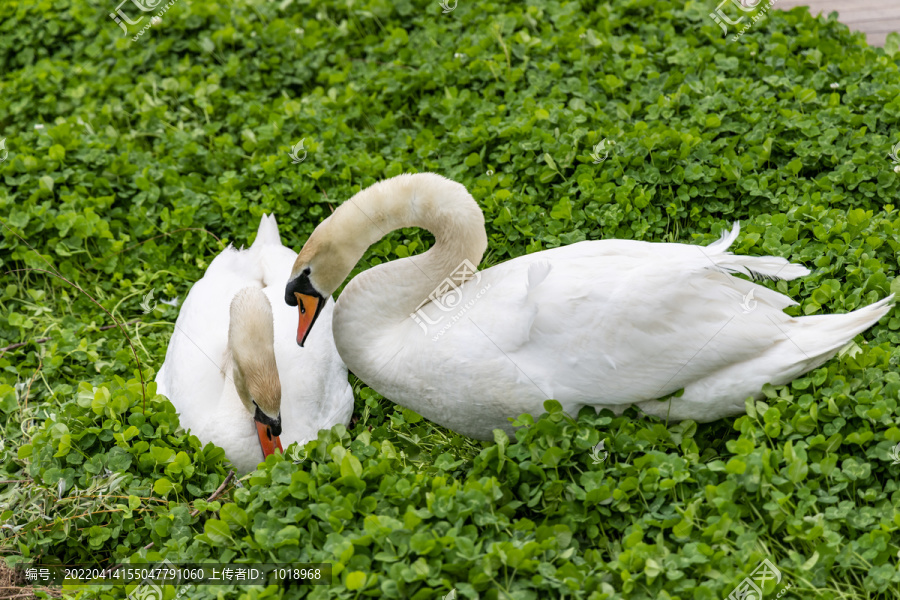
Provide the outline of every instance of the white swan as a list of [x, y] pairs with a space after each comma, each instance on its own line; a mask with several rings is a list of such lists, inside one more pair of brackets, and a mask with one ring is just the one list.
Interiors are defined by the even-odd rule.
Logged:
[[[435, 244], [428, 252], [370, 268], [349, 282], [337, 301], [332, 326], [338, 351], [350, 370], [379, 393], [437, 423], [474, 438], [490, 439], [494, 428], [513, 430], [507, 419], [524, 413], [541, 414], [544, 399], [555, 398], [573, 416], [585, 405], [621, 412], [631, 404], [644, 412], [673, 420], [692, 419], [703, 422], [743, 413], [745, 397], [760, 396], [764, 383], [782, 384], [822, 364], [857, 334], [871, 326], [890, 310], [890, 297], [849, 314], [790, 317], [781, 310], [795, 302], [781, 294], [728, 273], [792, 280], [810, 271], [778, 257], [735, 256], [725, 251], [738, 236], [739, 225], [710, 246], [618, 240], [587, 241], [520, 257], [473, 275], [462, 272], [479, 263], [487, 243], [482, 212], [464, 186], [432, 173], [396, 176], [357, 193], [317, 227], [298, 256], [285, 291], [285, 302], [299, 308], [298, 344], [308, 336], [323, 300], [335, 291], [369, 246], [388, 232], [403, 227], [423, 227], [434, 234]], [[456, 289], [461, 277], [472, 278]]]
[[349, 422], [354, 404], [346, 368], [337, 353], [329, 325], [334, 305], [330, 298], [320, 316], [326, 325], [310, 337], [306, 348], [297, 347], [292, 334], [296, 312], [282, 302], [283, 286], [297, 254], [281, 244], [275, 217], [263, 215], [256, 239], [247, 251], [228, 247], [213, 260], [202, 278], [193, 285], [180, 310], [162, 367], [156, 377], [157, 392], [168, 397], [179, 412], [181, 423], [204, 443], [212, 442], [224, 449], [226, 455], [241, 473], [253, 470], [275, 447], [317, 438], [318, 430]]

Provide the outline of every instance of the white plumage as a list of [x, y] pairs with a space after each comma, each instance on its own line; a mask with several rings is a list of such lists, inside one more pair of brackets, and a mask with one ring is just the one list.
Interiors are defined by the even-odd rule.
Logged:
[[274, 321], [274, 352], [281, 389], [282, 445], [315, 439], [319, 430], [329, 428], [338, 423], [348, 424], [353, 407], [353, 394], [347, 378], [347, 370], [336, 350], [330, 326], [334, 302], [329, 299], [320, 317], [327, 325], [312, 333], [305, 348], [298, 347], [291, 332], [295, 322], [295, 312], [283, 303], [283, 288], [297, 254], [282, 245], [274, 216], [262, 216], [256, 240], [248, 250], [238, 250], [229, 246], [214, 259], [201, 279], [194, 284], [181, 308], [164, 362], [156, 377], [158, 393], [167, 396], [179, 412], [182, 426], [190, 429], [203, 443], [212, 442], [223, 448], [231, 462], [242, 472], [252, 471], [263, 458], [253, 418], [239, 397], [233, 378], [233, 366], [228, 340], [231, 301], [239, 291], [248, 287], [261, 289], [271, 305]]
[[[336, 305], [333, 326], [337, 348], [351, 371], [382, 395], [446, 427], [475, 438], [490, 440], [494, 427], [512, 431], [508, 419], [524, 413], [541, 414], [544, 399], [557, 399], [572, 416], [585, 405], [620, 413], [629, 405], [669, 420], [693, 419], [703, 422], [743, 413], [747, 396], [759, 397], [764, 383], [783, 384], [827, 361], [848, 341], [888, 313], [891, 297], [848, 314], [790, 317], [782, 309], [795, 303], [788, 297], [730, 273], [789, 280], [808, 274], [807, 269], [777, 257], [736, 256], [726, 251], [739, 234], [739, 225], [710, 246], [618, 240], [587, 241], [520, 257], [487, 269], [439, 299], [433, 294], [464, 259], [477, 265], [486, 245], [482, 213], [463, 186], [431, 173], [397, 176], [362, 191], [336, 210], [314, 233], [296, 261], [288, 289], [310, 268], [309, 282], [327, 296], [349, 272], [363, 250], [389, 230], [417, 225], [434, 233], [436, 244], [426, 253], [376, 266], [356, 276], [345, 288]], [[451, 311], [441, 308], [456, 293]], [[674, 394], [683, 388], [683, 396], [660, 401]], [[334, 248], [353, 248], [341, 255]]]

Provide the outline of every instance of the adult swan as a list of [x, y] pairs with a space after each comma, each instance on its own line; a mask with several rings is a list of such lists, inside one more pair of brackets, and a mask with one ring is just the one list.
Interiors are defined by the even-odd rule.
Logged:
[[474, 274], [487, 244], [482, 212], [464, 186], [435, 174], [405, 174], [378, 183], [354, 195], [316, 228], [298, 255], [285, 291], [285, 302], [299, 308], [298, 344], [303, 345], [324, 304], [371, 245], [393, 229], [420, 226], [435, 235], [435, 245], [425, 253], [369, 268], [349, 282], [335, 305], [332, 327], [337, 350], [350, 370], [380, 394], [448, 428], [476, 439], [491, 439], [494, 427], [512, 431], [508, 418], [524, 413], [541, 414], [544, 399], [556, 398], [571, 415], [586, 405], [619, 413], [632, 404], [649, 414], [673, 420], [692, 419], [703, 422], [742, 413], [747, 396], [760, 396], [764, 383], [783, 384], [829, 360], [845, 343], [887, 314], [892, 296], [849, 314], [790, 317], [781, 310], [796, 303], [784, 295], [730, 274], [790, 280], [810, 272], [779, 257], [734, 256], [726, 251], [738, 236], [739, 225], [710, 246], [621, 240], [586, 241], [517, 258]]
[[[165, 359], [156, 378], [159, 393], [168, 397], [180, 415], [181, 425], [203, 441], [218, 444], [241, 473], [252, 471], [264, 457], [293, 442], [303, 443], [316, 437], [319, 430], [350, 422], [354, 395], [347, 379], [346, 366], [341, 362], [328, 327], [316, 332], [305, 349], [292, 342], [293, 311], [280, 302], [282, 287], [297, 254], [282, 245], [275, 217], [263, 215], [254, 244], [244, 251], [229, 246], [212, 261], [202, 278], [193, 285], [180, 311]], [[323, 324], [331, 321], [331, 301], [323, 311]]]

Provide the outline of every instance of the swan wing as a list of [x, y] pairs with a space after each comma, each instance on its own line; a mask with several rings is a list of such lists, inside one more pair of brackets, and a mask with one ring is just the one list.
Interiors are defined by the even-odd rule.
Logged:
[[[754, 262], [725, 253], [727, 243], [705, 247], [677, 244], [655, 244], [624, 240], [586, 242], [521, 257], [482, 272], [478, 284], [468, 283], [462, 304], [474, 301], [478, 288], [485, 291], [437, 341], [437, 353], [449, 364], [459, 364], [471, 371], [500, 373], [547, 398], [562, 398], [617, 407], [669, 395], [693, 381], [736, 364], [747, 362], [767, 352], [775, 344], [792, 343], [785, 334], [790, 318], [781, 311], [794, 302], [778, 292], [726, 274], [741, 269], [769, 274], [780, 269], [787, 279], [807, 271], [801, 267], [786, 268], [784, 259], [763, 256], [768, 262]], [[742, 307], [746, 294], [753, 291], [756, 309], [748, 314]]]
[[227, 378], [229, 360], [228, 335], [231, 302], [237, 292], [246, 287], [263, 287], [267, 279], [275, 280], [278, 270], [289, 273], [292, 252], [281, 245], [274, 217], [263, 215], [255, 242], [246, 251], [229, 246], [214, 258], [201, 279], [194, 283], [181, 306], [167, 349], [165, 360], [156, 377], [158, 392], [168, 397], [179, 411], [183, 426], [198, 429], [208, 420], [211, 411], [222, 411], [223, 397], [234, 385]]
[[182, 416], [182, 424], [187, 427], [218, 406], [226, 383], [227, 364], [229, 359], [228, 344], [229, 309], [232, 298], [243, 287], [258, 285], [248, 270], [245, 252], [228, 247], [215, 258], [201, 279], [194, 283], [181, 307], [167, 348], [165, 360], [156, 378], [159, 393], [166, 395], [174, 404]]

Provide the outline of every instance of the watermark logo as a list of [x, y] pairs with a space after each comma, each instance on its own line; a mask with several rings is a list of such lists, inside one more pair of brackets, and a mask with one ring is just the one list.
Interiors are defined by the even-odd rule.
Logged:
[[[782, 576], [779, 570], [767, 559], [763, 559], [762, 563], [746, 578], [737, 586], [727, 598], [727, 600], [761, 600], [763, 596], [763, 588], [766, 581], [774, 580], [776, 585], [781, 582]], [[777, 596], [779, 598], [792, 586], [789, 584], [781, 590]]]
[[[157, 578], [149, 577], [143, 579], [141, 583], [127, 596], [127, 600], [164, 600], [164, 596], [162, 586], [156, 583], [156, 579], [162, 578], [166, 572], [174, 573], [178, 571], [174, 564], [166, 559], [162, 561], [161, 566], [155, 570], [161, 575]], [[184, 585], [177, 593], [173, 600], [177, 600], [185, 594], [189, 586]]]
[[605, 449], [605, 440], [601, 440], [597, 445], [592, 448], [590, 455], [592, 459], [593, 464], [599, 464], [605, 461], [608, 457], [608, 453]]
[[0, 162], [4, 162], [8, 156], [8, 152], [5, 145], [6, 138], [2, 138], [0, 141]]
[[740, 31], [732, 37], [732, 41], [736, 41], [755, 23], [765, 17], [767, 13], [778, 0], [722, 0], [710, 16], [722, 29], [725, 36], [728, 36], [728, 28], [726, 24], [736, 27], [744, 21], [745, 15], [741, 15], [735, 20], [730, 19], [723, 11], [722, 7], [730, 1], [736, 8], [745, 13], [756, 12], [750, 17], [750, 21], [744, 25]]
[[128, 600], [163, 600], [164, 596], [162, 587], [149, 578], [146, 578], [127, 596]]
[[298, 444], [292, 448], [287, 456], [292, 462], [296, 465], [302, 464], [308, 457], [304, 447], [302, 447]]
[[450, 6], [448, 0], [441, 0], [440, 5], [442, 9], [442, 13], [446, 14], [452, 12], [456, 8], [458, 4], [458, 0], [454, 0], [453, 4], [454, 5]]
[[[594, 164], [599, 164], [608, 159], [609, 151], [615, 142], [605, 138], [593, 147], [593, 151], [590, 155]], [[601, 157], [601, 152], [603, 153]]]
[[131, 1], [141, 12], [152, 12], [163, 1], [161, 0], [122, 0], [113, 13], [108, 14], [122, 29], [126, 37], [128, 34], [128, 30], [125, 24], [132, 25], [136, 25], [143, 20], [143, 16], [139, 17], [136, 21], [133, 21], [126, 16], [121, 7], [129, 1]]
[[741, 306], [745, 314], [752, 312], [757, 307], [758, 303], [754, 298], [754, 291], [752, 288], [747, 294], [742, 297], [742, 301]]
[[473, 299], [462, 305], [463, 294], [462, 285], [474, 278], [474, 286], [481, 281], [481, 273], [477, 271], [477, 267], [469, 261], [465, 259], [451, 274], [439, 284], [423, 302], [419, 304], [414, 312], [409, 315], [422, 329], [424, 333], [428, 335], [428, 325], [439, 325], [447, 315], [440, 315], [437, 319], [433, 319], [423, 310], [426, 305], [437, 307], [441, 312], [446, 313], [457, 311], [451, 318], [433, 338], [433, 342], [442, 335], [470, 309], [491, 286], [490, 284], [481, 289]]
[[[307, 152], [303, 146], [305, 138], [302, 138], [292, 149], [291, 153], [289, 154], [292, 159], [292, 164], [298, 164], [304, 161], [307, 156]], [[302, 157], [298, 156], [301, 151], [303, 153]]]
[[[167, 12], [169, 8], [174, 5], [177, 0], [170, 0], [164, 5], [161, 4], [166, 0], [130, 0], [140, 11], [145, 12], [151, 12], [159, 8], [159, 12], [151, 18], [149, 24], [145, 25], [139, 32], [132, 37], [132, 41], [136, 41], [142, 35], [152, 26], [156, 26], [162, 23], [161, 16]], [[113, 13], [108, 14], [121, 29], [126, 37], [128, 34], [128, 29], [126, 25], [137, 25], [143, 20], [144, 16], [141, 16], [135, 20], [130, 19], [122, 10], [122, 6], [129, 0], [122, 0]]]
[[[163, 0], [131, 0], [139, 9], [145, 12], [151, 12], [157, 8], [161, 4]], [[119, 6], [124, 3], [123, 1]]]
[[150, 313], [156, 308], [157, 304], [154, 300], [154, 293], [152, 289], [144, 296], [143, 300], [140, 304], [142, 311], [145, 315]]
[[896, 465], [900, 464], [900, 443], [899, 443], [889, 451], [889, 456], [892, 460], [892, 465]]
[[752, 1], [752, 0], [723, 0], [718, 5], [713, 13], [709, 15], [722, 29], [725, 36], [729, 33], [726, 24], [737, 27], [744, 19], [743, 14], [735, 21], [728, 17], [723, 11], [722, 7], [729, 2], [733, 3], [735, 7], [744, 12], [753, 12], [761, 0]]
[[900, 173], [900, 141], [891, 149], [893, 150], [889, 153], [889, 157], [894, 164], [895, 164], [894, 169], [895, 172]]

